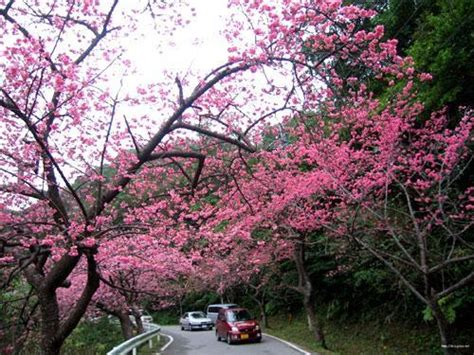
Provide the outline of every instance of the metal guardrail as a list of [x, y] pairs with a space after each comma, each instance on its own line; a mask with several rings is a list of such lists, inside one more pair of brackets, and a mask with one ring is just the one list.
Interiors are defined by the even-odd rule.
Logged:
[[150, 348], [152, 347], [152, 341], [155, 336], [159, 342], [160, 338], [160, 334], [161, 326], [151, 323], [144, 323], [145, 332], [134, 337], [120, 344], [107, 353], [107, 355], [122, 355], [132, 353], [133, 355], [137, 355], [137, 349], [141, 346], [148, 341]]

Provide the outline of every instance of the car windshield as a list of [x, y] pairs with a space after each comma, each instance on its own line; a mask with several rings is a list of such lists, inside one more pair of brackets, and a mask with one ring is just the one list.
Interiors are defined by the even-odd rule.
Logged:
[[206, 318], [205, 314], [202, 312], [192, 312], [194, 313], [190, 313], [190, 316], [193, 318]]
[[228, 321], [233, 322], [242, 321], [251, 320], [252, 318], [250, 314], [247, 310], [236, 310], [238, 311], [233, 311], [227, 312], [227, 317]]

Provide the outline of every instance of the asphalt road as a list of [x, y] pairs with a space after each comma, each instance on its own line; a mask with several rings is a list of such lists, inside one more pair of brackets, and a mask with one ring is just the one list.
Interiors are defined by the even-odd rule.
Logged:
[[229, 355], [245, 354], [268, 355], [301, 355], [302, 353], [275, 339], [263, 335], [261, 343], [246, 343], [230, 345], [222, 341], [218, 342], [215, 336], [215, 330], [207, 330], [181, 331], [179, 326], [162, 326], [162, 333], [170, 335], [174, 338], [173, 343], [161, 353], [164, 355]]

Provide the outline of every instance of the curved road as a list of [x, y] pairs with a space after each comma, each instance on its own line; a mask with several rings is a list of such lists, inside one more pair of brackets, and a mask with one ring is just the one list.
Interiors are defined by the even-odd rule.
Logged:
[[179, 326], [162, 326], [162, 334], [171, 335], [174, 339], [173, 343], [162, 352], [163, 355], [218, 355], [227, 354], [232, 355], [236, 354], [281, 355], [301, 355], [302, 353], [275, 339], [263, 335], [261, 343], [246, 343], [231, 345], [221, 341], [219, 343], [216, 339], [214, 330], [181, 331]]

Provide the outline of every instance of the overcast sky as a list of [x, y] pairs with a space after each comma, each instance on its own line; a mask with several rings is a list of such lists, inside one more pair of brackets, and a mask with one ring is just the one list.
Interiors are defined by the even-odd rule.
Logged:
[[192, 67], [193, 71], [198, 71], [202, 70], [206, 72], [227, 60], [227, 45], [223, 37], [219, 33], [225, 25], [228, 12], [227, 5], [227, 0], [213, 0], [209, 1], [195, 0], [190, 2], [196, 10], [196, 16], [192, 18], [191, 23], [173, 32], [172, 38], [166, 38], [160, 44], [158, 37], [155, 33], [151, 24], [145, 27], [149, 32], [144, 40], [130, 42], [130, 59], [142, 69], [143, 73], [149, 76], [151, 71], [156, 74], [165, 69], [182, 73]]

